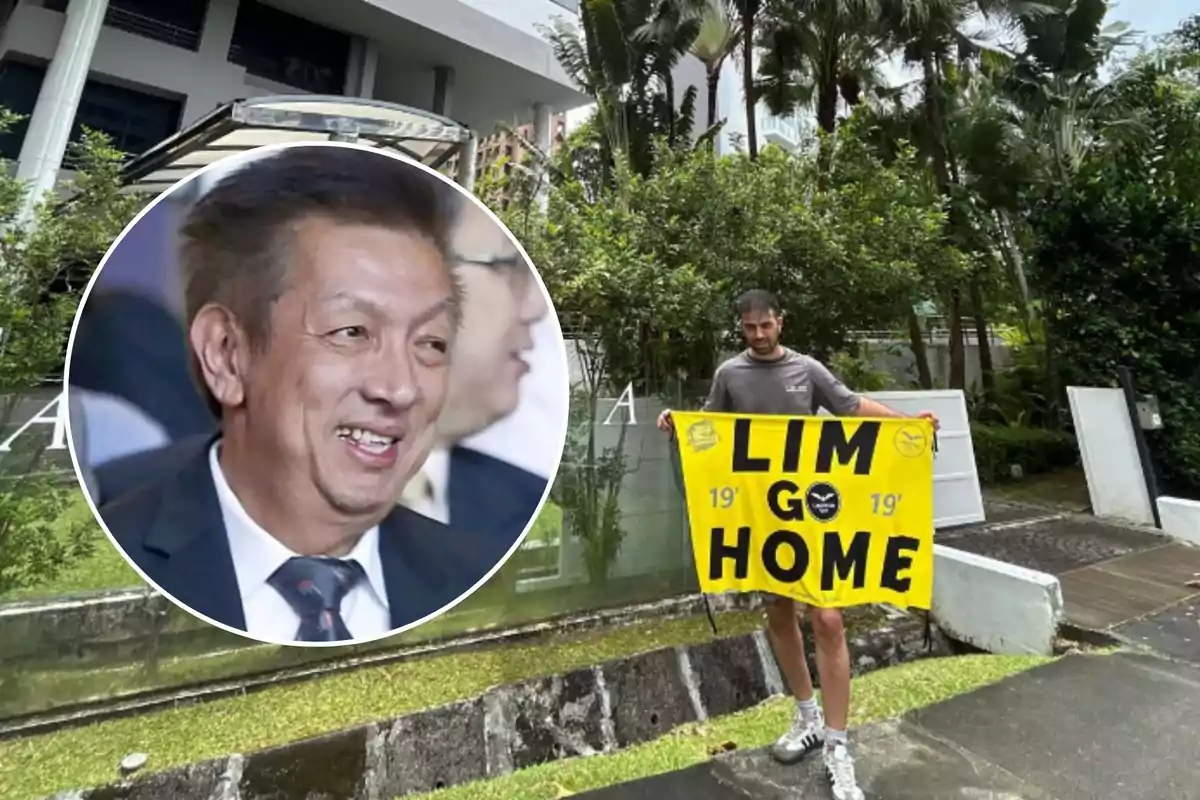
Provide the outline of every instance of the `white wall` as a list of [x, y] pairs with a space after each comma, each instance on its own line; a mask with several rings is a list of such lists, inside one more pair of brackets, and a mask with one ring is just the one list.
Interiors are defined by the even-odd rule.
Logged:
[[1158, 497], [1157, 502], [1163, 532], [1168, 535], [1180, 540], [1196, 546], [1200, 546], [1200, 501], [1168, 497]]
[[[91, 75], [129, 84], [133, 88], [186, 99], [182, 122], [185, 126], [222, 104], [234, 99], [281, 93], [298, 94], [300, 90], [247, 76], [244, 68], [228, 62], [227, 58], [238, 0], [211, 0], [198, 53], [107, 27], [102, 28], [91, 65]], [[66, 15], [23, 2], [16, 10], [0, 38], [0, 53], [12, 51], [49, 61], [54, 55]]]
[[1079, 387], [1068, 387], [1067, 391], [1093, 511], [1096, 516], [1149, 525], [1154, 521], [1148, 493], [1124, 396], [1122, 389]]
[[538, 38], [543, 36], [538, 26], [547, 26], [556, 18], [564, 18], [574, 23], [578, 15], [551, 0], [457, 0], [462, 4], [494, 18], [509, 26]]

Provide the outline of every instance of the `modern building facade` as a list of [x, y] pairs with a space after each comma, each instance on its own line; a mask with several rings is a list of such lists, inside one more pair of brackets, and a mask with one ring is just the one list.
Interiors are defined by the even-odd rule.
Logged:
[[109, 133], [118, 147], [135, 156], [229, 101], [271, 95], [301, 94], [350, 96], [394, 103], [447, 117], [486, 135], [499, 123], [534, 125], [548, 140], [552, 115], [588, 102], [569, 82], [540, 31], [557, 17], [575, 18], [579, 0], [167, 0], [0, 0], [0, 105], [28, 117], [0, 139], [0, 156], [18, 162], [18, 174], [49, 188], [61, 167], [64, 149], [83, 125]]
[[[566, 139], [567, 114], [552, 114], [547, 128], [549, 135], [540, 143], [538, 137], [543, 133], [535, 123], [512, 126], [511, 131], [501, 130], [488, 134], [480, 132], [474, 165], [474, 177], [476, 182], [502, 161], [505, 174], [510, 173], [514, 164], [523, 164], [528, 153], [525, 142], [533, 144], [549, 154], [554, 154]], [[439, 170], [453, 179], [459, 174], [460, 164], [459, 156], [454, 155]]]

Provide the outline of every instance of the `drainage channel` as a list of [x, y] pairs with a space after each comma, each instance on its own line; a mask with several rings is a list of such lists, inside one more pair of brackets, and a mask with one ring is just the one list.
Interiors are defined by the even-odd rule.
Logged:
[[[534, 641], [546, 636], [585, 632], [592, 629], [625, 625], [646, 619], [666, 620], [703, 613], [703, 599], [695, 595], [683, 597], [563, 617], [500, 630], [487, 630], [411, 646], [374, 652], [357, 657], [331, 660], [318, 664], [192, 684], [185, 688], [145, 691], [88, 700], [60, 707], [50, 712], [37, 712], [0, 720], [0, 740], [13, 739], [186, 704], [200, 703], [286, 684], [326, 677], [353, 670], [402, 662], [423, 656], [456, 653], [492, 646]], [[750, 597], [730, 596], [715, 604], [727, 611], [754, 611], [755, 605]]]
[[[683, 724], [711, 719], [747, 709], [784, 692], [778, 664], [762, 630], [620, 656], [601, 663], [487, 688], [463, 699], [268, 747], [175, 766], [94, 789], [61, 790], [56, 798], [171, 797], [175, 800], [211, 800], [218, 785], [226, 796], [254, 800], [283, 797], [400, 797], [495, 777], [549, 761], [614, 752], [662, 737]], [[938, 634], [927, 644], [923, 622], [917, 614], [901, 619], [872, 612], [847, 630], [854, 676], [908, 661], [950, 655], [946, 640]]]

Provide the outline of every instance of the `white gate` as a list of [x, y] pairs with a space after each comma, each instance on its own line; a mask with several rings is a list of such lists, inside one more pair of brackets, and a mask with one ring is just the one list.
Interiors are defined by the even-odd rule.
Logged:
[[912, 414], [922, 411], [932, 411], [938, 415], [941, 426], [937, 439], [938, 447], [934, 463], [934, 518], [936, 530], [985, 521], [985, 515], [982, 494], [975, 460], [964, 393], [960, 390], [932, 390], [928, 391], [891, 391], [863, 393], [867, 396], [901, 412]]

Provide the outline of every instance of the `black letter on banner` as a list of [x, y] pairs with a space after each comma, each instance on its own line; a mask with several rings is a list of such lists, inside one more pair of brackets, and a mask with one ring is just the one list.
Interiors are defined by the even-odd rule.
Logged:
[[749, 442], [752, 423], [751, 419], [737, 419], [734, 424], [734, 436], [731, 472], [768, 472], [770, 468], [770, 460], [766, 458], [753, 458], [749, 456]]
[[844, 423], [839, 420], [830, 420], [823, 423], [819, 442], [815, 470], [819, 473], [830, 473], [835, 452], [840, 464], [845, 465], [857, 455], [854, 472], [859, 475], [869, 475], [882, 423], [875, 421], [866, 421], [861, 423], [852, 437], [847, 441]]
[[916, 552], [919, 548], [920, 543], [917, 538], [905, 536], [895, 536], [888, 539], [881, 576], [880, 583], [883, 588], [903, 593], [908, 591], [912, 582], [910, 577], [899, 578], [899, 573], [912, 566], [912, 559], [910, 555], [905, 555], [903, 551], [911, 551]]
[[802, 445], [805, 423], [803, 419], [790, 419], [787, 424], [782, 471], [793, 473], [799, 471]]
[[853, 569], [852, 588], [863, 589], [866, 583], [866, 571], [871, 533], [864, 531], [855, 532], [848, 549], [843, 550], [841, 538], [837, 532], [827, 532], [824, 537], [822, 556], [822, 570], [821, 587], [822, 591], [833, 591], [835, 572], [840, 580], [846, 580]]
[[747, 525], [737, 528], [737, 542], [733, 545], [727, 544], [725, 540], [725, 529], [720, 527], [712, 528], [711, 536], [709, 575], [710, 580], [721, 580], [724, 575], [724, 561], [728, 559], [733, 560], [735, 565], [734, 574], [737, 579], [744, 579], [748, 576], [750, 552], [750, 541], [751, 529]]
[[[773, 515], [781, 521], [803, 521], [805, 517], [803, 498], [795, 496], [800, 490], [798, 485], [788, 480], [781, 480], [772, 484], [767, 491], [767, 504]], [[786, 502], [786, 506], [781, 503], [780, 495], [788, 491], [793, 494]]]
[[[809, 552], [804, 540], [798, 533], [788, 530], [777, 530], [767, 537], [763, 550], [764, 565], [768, 573], [778, 581], [792, 583], [800, 580], [807, 569], [809, 562]], [[786, 545], [794, 552], [794, 565], [786, 569], [779, 562], [779, 549]]]

